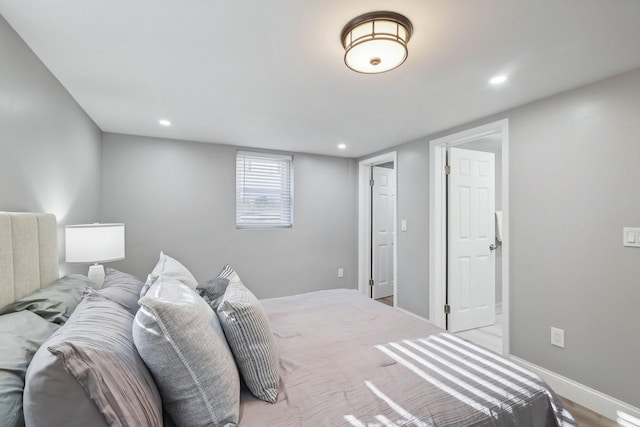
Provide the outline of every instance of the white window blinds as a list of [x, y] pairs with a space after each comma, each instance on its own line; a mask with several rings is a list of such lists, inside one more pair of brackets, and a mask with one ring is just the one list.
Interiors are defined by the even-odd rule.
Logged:
[[238, 151], [236, 159], [236, 228], [269, 228], [292, 227], [293, 221], [293, 175], [292, 156], [274, 154]]

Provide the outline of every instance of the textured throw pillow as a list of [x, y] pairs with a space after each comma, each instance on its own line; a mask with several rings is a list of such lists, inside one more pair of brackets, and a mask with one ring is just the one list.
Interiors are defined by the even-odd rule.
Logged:
[[206, 302], [211, 306], [213, 310], [217, 310], [228, 285], [232, 281], [240, 281], [240, 279], [236, 272], [228, 265], [226, 265], [216, 278], [210, 280], [202, 284], [199, 284], [196, 289]]
[[161, 252], [160, 253], [159, 260], [149, 276], [140, 294], [141, 297], [145, 295], [148, 290], [152, 285], [154, 280], [161, 274], [166, 278], [171, 278], [181, 282], [194, 290], [198, 285], [197, 281], [189, 270], [185, 266], [175, 259]]
[[26, 310], [33, 312], [48, 321], [59, 324], [64, 324], [75, 309], [82, 299], [86, 289], [96, 287], [95, 283], [85, 276], [78, 274], [63, 277], [40, 289], [0, 309], [0, 314], [15, 312]]
[[27, 371], [24, 398], [25, 421], [27, 425], [44, 425], [72, 427], [91, 426], [162, 426], [162, 402], [153, 378], [137, 352], [132, 337], [133, 315], [120, 305], [94, 292], [90, 292], [76, 310], [67, 323], [49, 338], [36, 353]]
[[102, 288], [95, 292], [113, 301], [118, 303], [128, 310], [131, 314], [135, 315], [139, 307], [138, 302], [144, 283], [131, 274], [121, 272], [111, 268], [106, 268], [106, 274]]
[[25, 376], [29, 363], [40, 346], [59, 326], [49, 322], [29, 311], [21, 311], [0, 316], [0, 426], [7, 427], [18, 427], [24, 426], [23, 407], [23, 393]]
[[217, 312], [220, 322], [246, 385], [254, 396], [262, 400], [272, 403], [276, 403], [279, 381], [279, 361], [276, 343], [265, 311], [257, 299], [242, 283], [239, 279], [229, 282]]
[[134, 341], [142, 358], [153, 374], [161, 394], [165, 409], [177, 426], [237, 425], [239, 413], [239, 374], [215, 313], [193, 289], [174, 279], [161, 275], [140, 302], [141, 307], [137, 313], [133, 328]]

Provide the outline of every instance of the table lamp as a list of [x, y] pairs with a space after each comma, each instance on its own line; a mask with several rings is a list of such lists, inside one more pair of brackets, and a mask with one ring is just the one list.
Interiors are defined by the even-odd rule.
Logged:
[[87, 277], [99, 285], [102, 285], [105, 275], [104, 266], [98, 263], [110, 262], [125, 259], [125, 226], [121, 223], [113, 223], [107, 224], [95, 223], [89, 224], [69, 225], [65, 227], [65, 238], [66, 262], [71, 263], [94, 263], [90, 266]]

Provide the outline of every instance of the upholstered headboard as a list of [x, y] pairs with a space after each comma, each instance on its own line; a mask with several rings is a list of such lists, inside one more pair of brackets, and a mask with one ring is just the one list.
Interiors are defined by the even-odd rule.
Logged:
[[0, 212], [0, 307], [1, 307], [46, 285], [59, 277], [56, 217], [52, 214], [32, 213], [14, 213]]

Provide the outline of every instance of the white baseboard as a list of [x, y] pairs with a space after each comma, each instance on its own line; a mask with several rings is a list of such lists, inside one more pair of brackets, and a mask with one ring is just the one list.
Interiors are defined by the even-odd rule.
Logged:
[[[395, 308], [411, 316], [424, 321], [430, 322], [430, 320], [424, 317], [418, 315], [409, 311], [399, 307], [396, 305]], [[397, 304], [397, 302], [395, 303]]]
[[623, 412], [640, 420], [640, 409], [572, 380], [558, 374], [514, 356], [509, 356], [511, 360], [539, 375], [558, 394], [605, 417], [615, 421], [619, 418], [618, 411]]

